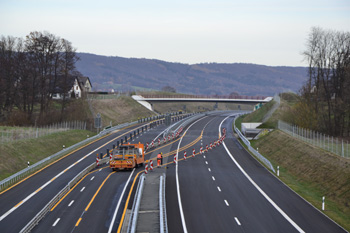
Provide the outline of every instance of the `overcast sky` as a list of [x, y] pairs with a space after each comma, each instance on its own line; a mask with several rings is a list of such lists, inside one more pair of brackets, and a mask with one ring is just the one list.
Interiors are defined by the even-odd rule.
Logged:
[[193, 64], [207, 62], [230, 63], [252, 63], [276, 66], [306, 66], [301, 53], [305, 48], [305, 43], [311, 27], [318, 26], [323, 28], [344, 31], [350, 31], [350, 0], [199, 0], [100, 0], [96, 1], [84, 0], [0, 0], [0, 35], [22, 37], [33, 31], [46, 31], [71, 41], [78, 52], [87, 52], [101, 55], [158, 59], [167, 61]]

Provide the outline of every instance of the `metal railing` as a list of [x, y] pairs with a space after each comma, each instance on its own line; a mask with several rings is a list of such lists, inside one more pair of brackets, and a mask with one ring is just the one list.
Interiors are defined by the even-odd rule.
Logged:
[[325, 150], [345, 158], [350, 158], [350, 153], [349, 142], [342, 139], [340, 139], [308, 129], [289, 124], [280, 120], [278, 122], [278, 129], [290, 135], [291, 136]]
[[251, 146], [250, 141], [246, 138], [243, 135], [240, 131], [235, 125], [235, 123], [236, 117], [234, 120], [234, 129], [235, 131], [243, 142], [248, 148], [248, 150], [252, 153], [264, 164], [272, 171], [275, 173], [277, 173], [276, 172], [273, 166], [269, 160], [267, 159]]
[[[40, 212], [19, 232], [22, 233], [26, 233], [31, 231], [45, 216], [63, 197], [64, 195], [68, 193], [71, 188], [83, 177], [92, 170], [96, 167], [96, 163], [93, 163], [86, 168], [73, 178], [56, 196], [50, 200]], [[110, 158], [104, 158], [99, 162], [103, 163], [107, 162]]]
[[167, 219], [166, 210], [165, 190], [165, 183], [166, 177], [165, 173], [160, 176], [159, 195], [159, 204], [160, 222], [160, 233], [168, 233]]
[[140, 178], [136, 192], [134, 202], [132, 208], [131, 214], [127, 231], [129, 233], [135, 233], [136, 231], [138, 214], [140, 206], [143, 191], [145, 176], [143, 173], [140, 177]]
[[99, 134], [92, 137], [86, 139], [80, 142], [60, 151], [34, 164], [8, 177], [1, 181], [0, 182], [0, 191], [1, 191], [14, 184], [33, 173], [37, 171], [70, 152], [103, 136], [115, 130], [123, 128], [137, 123], [137, 121], [129, 123], [127, 123], [116, 126], [100, 132]]

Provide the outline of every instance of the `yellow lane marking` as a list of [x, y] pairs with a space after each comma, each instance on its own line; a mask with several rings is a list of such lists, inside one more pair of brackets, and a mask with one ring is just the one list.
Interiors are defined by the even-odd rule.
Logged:
[[125, 205], [123, 213], [121, 219], [118, 229], [118, 231], [116, 232], [120, 233], [121, 229], [125, 216], [126, 210], [127, 210], [127, 206], [128, 206], [131, 195], [132, 192], [136, 181], [138, 176], [140, 176], [138, 175], [142, 173], [145, 171], [140, 171], [140, 173], [139, 171], [135, 177], [129, 192]]
[[43, 188], [40, 188], [42, 187], [38, 188], [35, 192], [37, 193]]
[[[99, 170], [95, 170], [91, 172], [90, 172], [87, 174], [76, 183], [62, 198], [52, 207], [50, 211], [52, 211], [64, 200], [67, 195], [75, 189], [75, 187], [77, 187], [80, 182], [84, 180], [87, 176]], [[101, 168], [104, 169], [108, 167], [103, 167], [105, 168]]]
[[15, 204], [15, 208], [16, 208], [22, 204], [23, 202], [24, 201], [20, 201], [16, 206]]
[[50, 182], [54, 181], [57, 177], [53, 177], [50, 181]]
[[105, 179], [96, 192], [92, 198], [87, 206], [86, 205], [85, 212], [88, 211], [89, 208], [93, 202], [95, 198], [105, 183], [112, 174], [116, 173], [115, 171], [111, 173], [105, 178]]
[[[101, 137], [81, 147], [80, 147], [64, 156], [63, 156], [60, 158], [47, 165], [39, 170], [28, 176], [22, 180], [13, 185], [1, 192], [0, 191], [0, 195], [8, 191], [17, 186], [28, 179], [42, 171], [48, 167], [52, 165], [66, 157], [88, 146], [110, 135], [107, 134], [107, 135]], [[132, 127], [132, 125], [131, 125], [115, 131], [116, 132]], [[117, 139], [129, 132], [134, 131], [132, 130], [129, 131], [115, 138], [116, 139]], [[134, 130], [144, 126], [144, 125], [141, 126], [134, 129]], [[77, 161], [74, 165], [78, 163]], [[138, 125], [137, 123], [136, 127]]]
[[75, 226], [77, 227], [81, 221], [82, 219], [83, 218], [78, 218], [80, 219], [76, 222]]
[[109, 136], [107, 135], [104, 136], [89, 143], [75, 150], [60, 158], [56, 160], [49, 164], [37, 171], [20, 181], [3, 191], [1, 193], [0, 191], [0, 195], [6, 192], [20, 184], [28, 179], [42, 171], [48, 167], [52, 165], [66, 157], [89, 145], [96, 142], [97, 141], [103, 139], [103, 138]]

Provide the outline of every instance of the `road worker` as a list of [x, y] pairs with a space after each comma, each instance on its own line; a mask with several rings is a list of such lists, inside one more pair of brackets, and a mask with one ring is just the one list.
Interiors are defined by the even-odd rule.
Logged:
[[159, 153], [157, 156], [157, 167], [160, 167], [162, 164], [162, 153]]

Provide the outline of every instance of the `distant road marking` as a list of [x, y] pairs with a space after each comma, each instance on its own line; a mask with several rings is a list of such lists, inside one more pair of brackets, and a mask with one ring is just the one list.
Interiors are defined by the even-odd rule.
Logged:
[[218, 191], [221, 192], [221, 190], [219, 186], [217, 186]]
[[80, 191], [81, 192], [83, 192], [85, 188], [84, 186]]
[[60, 218], [58, 218], [54, 223], [52, 226], [55, 227], [60, 220]]
[[207, 163], [209, 162], [205, 161], [206, 164], [209, 164]]
[[70, 207], [74, 202], [74, 200], [72, 200], [69, 204], [68, 206]]
[[241, 224], [237, 217], [234, 217], [235, 220], [240, 227]]
[[212, 169], [208, 168], [208, 171], [211, 172], [211, 170]]
[[213, 175], [212, 177], [213, 181], [215, 181], [215, 177]]
[[224, 200], [224, 201], [227, 206], [229, 206], [229, 204], [227, 200]]
[[[227, 147], [224, 141], [223, 140], [223, 145], [227, 153], [239, 169], [251, 183], [261, 194], [282, 216], [298, 231], [302, 233], [304, 233], [304, 231], [287, 215], [271, 198], [256, 184], [253, 180], [245, 171], [235, 159], [230, 152]], [[224, 121], [228, 118], [232, 116], [233, 115], [226, 117], [221, 123], [219, 126], [219, 131], [221, 136], [221, 126]]]
[[92, 181], [95, 177], [94, 175], [90, 180]]
[[103, 169], [101, 168], [99, 171], [101, 171]]
[[205, 154], [204, 156], [203, 154], [203, 158], [206, 158]]

